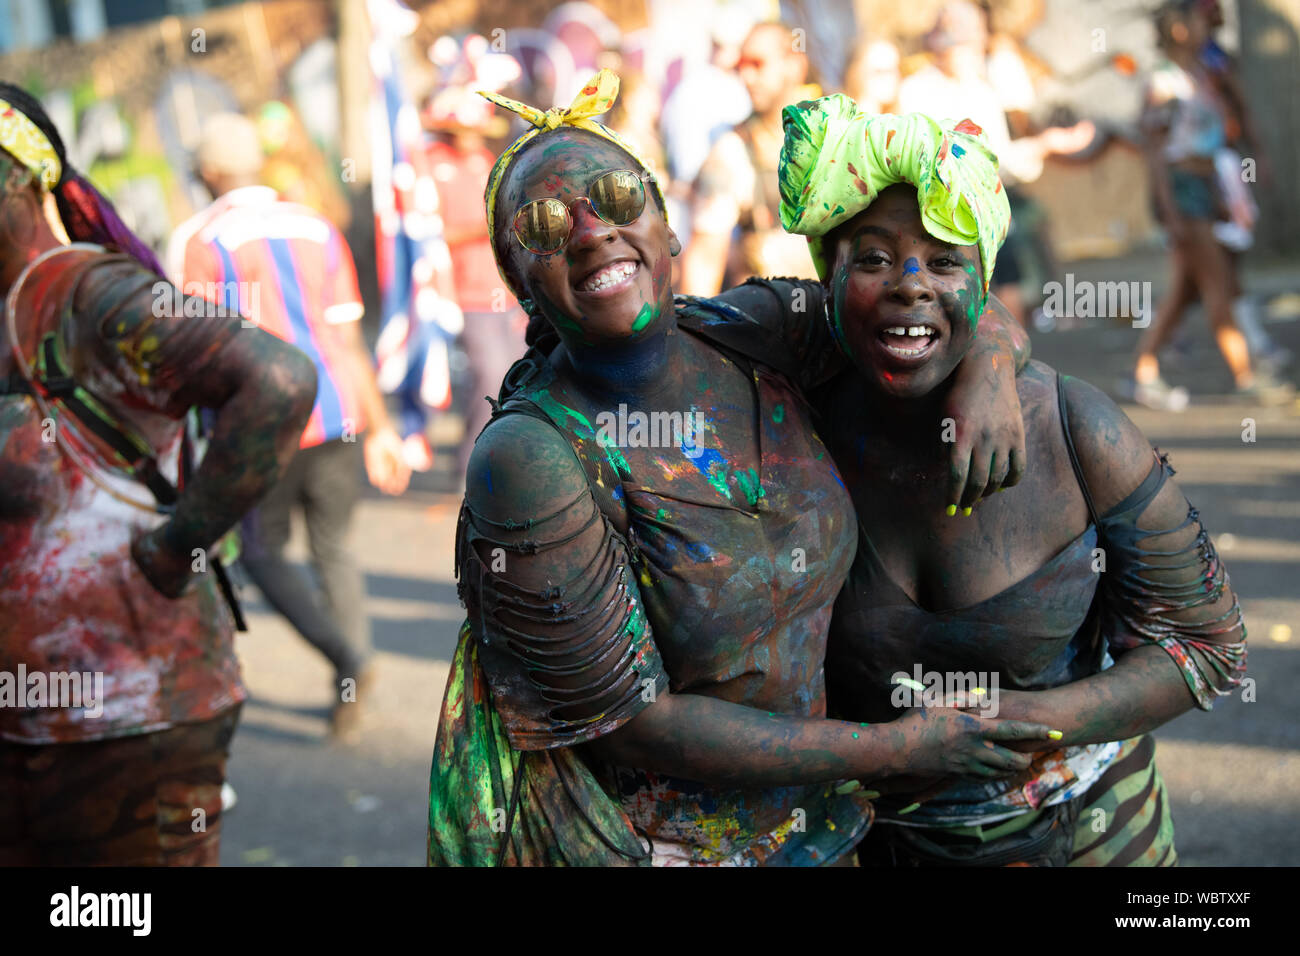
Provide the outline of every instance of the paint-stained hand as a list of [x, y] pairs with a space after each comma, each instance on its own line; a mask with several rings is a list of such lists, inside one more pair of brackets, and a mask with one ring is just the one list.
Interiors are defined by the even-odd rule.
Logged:
[[1031, 758], [999, 744], [1019, 741], [1049, 739], [1051, 728], [1040, 724], [1015, 721], [984, 719], [954, 709], [942, 708], [921, 708], [896, 721], [903, 738], [896, 769], [899, 773], [929, 775], [957, 774], [984, 777], [995, 777], [1021, 772], [1031, 764]]
[[132, 557], [144, 576], [158, 592], [169, 598], [176, 598], [182, 595], [193, 573], [193, 561], [190, 555], [179, 553], [166, 539], [165, 533], [167, 526], [163, 525], [151, 532], [146, 533], [133, 540], [131, 547]]
[[958, 367], [944, 406], [941, 438], [950, 444], [948, 499], [950, 516], [973, 507], [980, 499], [1021, 481], [1027, 463], [1024, 425], [1015, 376], [1029, 359], [1028, 337], [995, 298], [991, 297], [980, 323], [976, 341]]

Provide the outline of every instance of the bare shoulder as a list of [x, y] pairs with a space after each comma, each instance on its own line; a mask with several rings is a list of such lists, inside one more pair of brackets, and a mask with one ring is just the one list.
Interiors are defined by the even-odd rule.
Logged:
[[1099, 389], [1083, 380], [1063, 375], [1067, 422], [1080, 464], [1097, 508], [1102, 514], [1122, 501], [1143, 482], [1152, 467], [1153, 453], [1149, 440], [1119, 407]]
[[562, 509], [591, 486], [567, 439], [553, 426], [530, 415], [508, 413], [491, 422], [477, 440], [469, 461], [466, 478], [468, 503], [477, 513], [493, 522], [534, 520]]
[[1054, 393], [1056, 386], [1056, 372], [1050, 367], [1039, 361], [1030, 360], [1016, 376], [1017, 390], [1023, 407], [1027, 411], [1032, 407], [1036, 407], [1050, 400], [1054, 404]]

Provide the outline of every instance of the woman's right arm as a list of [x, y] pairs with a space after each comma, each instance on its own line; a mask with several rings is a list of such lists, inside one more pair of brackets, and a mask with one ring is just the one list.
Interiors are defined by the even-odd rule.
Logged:
[[548, 424], [524, 415], [507, 415], [494, 422], [478, 440], [468, 470], [467, 531], [460, 562], [471, 618], [484, 644], [480, 656], [511, 743], [519, 750], [586, 744], [603, 760], [729, 787], [765, 787], [909, 773], [962, 773], [989, 776], [1025, 769], [1028, 759], [994, 743], [1044, 738], [1049, 728], [1031, 724], [985, 720], [952, 710], [920, 710], [890, 724], [870, 726], [768, 712], [700, 695], [670, 693], [626, 550], [601, 514], [569, 442]]

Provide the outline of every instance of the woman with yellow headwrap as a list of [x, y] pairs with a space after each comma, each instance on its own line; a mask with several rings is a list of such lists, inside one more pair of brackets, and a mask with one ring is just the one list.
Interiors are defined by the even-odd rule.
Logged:
[[[822, 663], [831, 607], [852, 559], [856, 535], [851, 506], [794, 382], [814, 379], [829, 349], [818, 349], [822, 295], [816, 283], [756, 283], [714, 300], [673, 298], [669, 261], [678, 250], [655, 178], [626, 145], [595, 121], [615, 99], [617, 79], [602, 71], [568, 109], [538, 110], [492, 95], [532, 127], [497, 160], [485, 200], [501, 278], [531, 313], [533, 350], [511, 370], [470, 461], [457, 553], [461, 593], [469, 612], [449, 678], [432, 769], [428, 860], [436, 864], [560, 864], [819, 865], [845, 862], [870, 821], [870, 795], [857, 781], [907, 771], [999, 775], [1029, 762], [992, 741], [1041, 737], [1048, 728], [982, 720], [947, 709], [916, 713], [888, 728], [825, 719]], [[961, 396], [994, 426], [1017, 416], [993, 395], [981, 364]], [[967, 466], [935, 491], [956, 501], [965, 493]], [[769, 341], [776, 358], [756, 364], [744, 352]], [[986, 442], [983, 455], [1006, 454], [1013, 441]], [[1008, 395], [1013, 358], [1000, 352]]]
[[[940, 124], [927, 116], [866, 115], [844, 96], [787, 106], [781, 174], [783, 224], [807, 239], [827, 292], [836, 344], [852, 366], [811, 395], [824, 420], [824, 435], [854, 502], [860, 534], [857, 555], [832, 621], [826, 665], [831, 714], [845, 720], [889, 721], [956, 691], [971, 712], [1028, 720], [1059, 728], [1053, 739], [1017, 747], [1035, 755], [1032, 768], [999, 780], [962, 774], [916, 784], [931, 796], [918, 810], [907, 793], [878, 801], [877, 823], [863, 844], [863, 860], [886, 865], [1172, 865], [1176, 858], [1169, 812], [1148, 732], [1196, 705], [1205, 709], [1239, 682], [1245, 666], [1245, 626], [1224, 569], [1194, 511], [1169, 477], [1173, 472], [1120, 410], [1096, 389], [1034, 361], [1016, 380], [1033, 468], [1019, 485], [952, 520], [934, 481], [948, 465], [943, 400], [968, 352], [1009, 216], [995, 161], [978, 126]], [[1000, 474], [1010, 463], [995, 459], [988, 471]]]

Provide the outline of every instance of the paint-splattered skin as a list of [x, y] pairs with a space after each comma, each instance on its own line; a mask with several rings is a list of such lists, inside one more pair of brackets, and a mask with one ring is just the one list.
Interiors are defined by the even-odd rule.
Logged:
[[[948, 378], [953, 356], [940, 353], [927, 368], [890, 380], [888, 364], [870, 345], [872, 331], [891, 321], [890, 310], [906, 303], [943, 304], [950, 316], [964, 307], [962, 295], [944, 297], [956, 275], [945, 267], [911, 274], [906, 296], [890, 293], [884, 283], [902, 281], [908, 259], [898, 253], [926, 240], [913, 203], [911, 216], [897, 217], [898, 237], [869, 241], [866, 262], [852, 242], [841, 246], [833, 288], [852, 290], [836, 297], [846, 342], [867, 344], [849, 351], [858, 367], [829, 386], [817, 402], [829, 420], [826, 437], [852, 496], [862, 528], [888, 580], [908, 597], [919, 615], [976, 607], [1025, 581], [1082, 535], [1091, 521], [1063, 441], [1054, 372], [1035, 362], [1016, 380], [1033, 468], [1019, 487], [982, 503], [969, 517], [947, 518], [935, 488], [948, 456], [935, 422], [935, 392]], [[1107, 634], [1119, 663], [1102, 673], [1051, 690], [1001, 692], [1000, 715], [1043, 722], [1064, 732], [1063, 745], [1120, 740], [1152, 729], [1197, 704], [1175, 653], [1127, 634]], [[1071, 379], [1067, 387], [1071, 432], [1099, 515], [1121, 502], [1141, 484], [1154, 465], [1149, 443], [1118, 408], [1093, 387]], [[1145, 540], [1143, 559], [1170, 570], [1152, 571], [1152, 579], [1196, 588], [1206, 568], [1178, 551], [1195, 543], [1198, 528], [1194, 526]], [[836, 713], [864, 718], [888, 712], [887, 687], [877, 680], [868, 687], [847, 682], [834, 703]], [[1185, 522], [1188, 505], [1171, 480], [1141, 515], [1140, 529], [1173, 529]], [[834, 628], [829, 668], [838, 657], [854, 670], [854, 653], [874, 660], [873, 635]], [[1213, 603], [1169, 611], [1168, 618], [1189, 628], [1230, 612], [1235, 599], [1227, 586]], [[837, 615], [855, 603], [881, 600], [880, 595], [856, 593], [857, 565]], [[1223, 646], [1244, 640], [1244, 627], [1227, 627], [1210, 641]], [[1088, 581], [1095, 555], [1081, 553], [1075, 577]], [[850, 233], [872, 219], [874, 206], [847, 226]], [[1185, 648], [1212, 675], [1215, 670], [1197, 648]], [[955, 669], [952, 662], [923, 660], [926, 669]], [[1231, 685], [1225, 674], [1209, 682], [1222, 689]], [[906, 663], [919, 661], [924, 649], [916, 647]], [[979, 648], [972, 648], [965, 662], [979, 661]], [[1151, 554], [1152, 549], [1174, 552], [1171, 557]], [[867, 560], [860, 546], [859, 565]]]
[[[610, 227], [579, 203], [572, 205], [575, 227], [564, 255], [530, 257], [508, 233], [508, 211], [498, 224], [496, 245], [514, 285], [551, 320], [563, 343], [550, 354], [544, 386], [529, 386], [520, 393], [559, 427], [559, 431], [523, 415], [505, 415], [484, 430], [467, 473], [467, 505], [503, 541], [573, 539], [537, 555], [510, 553], [493, 589], [543, 594], [600, 564], [609, 539], [600, 524], [587, 526], [592, 499], [606, 520], [636, 546], [636, 556], [615, 552], [615, 560], [638, 569], [627, 593], [644, 607], [674, 687], [690, 693], [661, 693], [639, 706], [635, 717], [587, 746], [606, 761], [726, 787], [787, 786], [888, 773], [902, 754], [923, 765], [996, 773], [1024, 765], [1010, 752], [985, 746], [984, 736], [1042, 735], [1047, 728], [989, 724], [952, 712], [915, 715], [886, 729], [823, 721], [820, 669], [827, 614], [849, 558], [852, 518], [835, 473], [814, 435], [804, 406], [788, 385], [750, 376], [705, 341], [679, 328], [667, 279], [672, 236], [654, 207], [628, 227]], [[567, 133], [524, 154], [501, 188], [505, 211], [548, 192], [566, 201], [581, 194], [595, 174], [625, 161], [613, 147]], [[680, 449], [610, 448], [594, 439], [593, 423], [620, 403], [645, 411], [700, 411], [706, 423], [705, 455], [690, 461]], [[603, 302], [585, 298], [573, 287], [594, 268], [623, 258], [640, 264], [633, 283]], [[556, 605], [557, 622], [527, 622], [539, 648], [574, 645]], [[594, 723], [636, 676], [600, 675], [616, 683], [585, 704]], [[494, 678], [500, 710], [519, 705], [501, 687], [527, 694], [519, 676]], [[590, 673], [546, 677], [558, 694], [594, 683]], [[748, 814], [789, 811], [785, 801], [750, 801]], [[603, 659], [617, 662], [638, 639], [631, 633]], [[476, 621], [475, 568], [461, 565], [470, 585], [471, 620]], [[558, 513], [542, 532], [517, 524]], [[640, 333], [634, 329], [647, 304], [657, 313]], [[482, 544], [477, 566], [490, 567], [492, 552]], [[581, 718], [580, 708], [566, 707], [566, 720]], [[592, 734], [570, 733], [573, 743], [590, 741]], [[563, 739], [529, 745], [563, 745]]]
[[[604, 516], [635, 545], [633, 597], [643, 605], [672, 687], [621, 727], [596, 740], [580, 736], [603, 761], [633, 770], [618, 772], [627, 810], [653, 836], [690, 842], [682, 827], [716, 819], [704, 813], [676, 814], [699, 796], [678, 792], [666, 774], [716, 787], [709, 800], [733, 835], [770, 828], [819, 797], [798, 784], [888, 773], [905, 754], [928, 766], [965, 766], [970, 773], [1012, 767], [1008, 754], [981, 749], [974, 735], [994, 728], [949, 712], [920, 715], [885, 729], [825, 721], [820, 664], [831, 603], [852, 553], [853, 520], [833, 469], [812, 432], [806, 408], [788, 387], [764, 372], [753, 382], [737, 366], [689, 333], [678, 331], [688, 355], [712, 385], [693, 398], [708, 423], [704, 445], [719, 452], [711, 469], [706, 455], [692, 462], [680, 449], [602, 448], [591, 427], [601, 409], [572, 389], [563, 377], [525, 396], [569, 432], [568, 436], [523, 415], [505, 415], [486, 429], [476, 446], [467, 480], [469, 506], [489, 521], [502, 522], [562, 512], [559, 526], [500, 533], [500, 540], [558, 540], [585, 527], [589, 506], [567, 506], [588, 487]], [[537, 591], [561, 585], [600, 561], [607, 539], [598, 524], [565, 545], [535, 556], [508, 554], [501, 578], [515, 588]], [[483, 655], [507, 728], [538, 726], [515, 711], [530, 694], [516, 679], [492, 671], [487, 648]], [[506, 624], [549, 641], [569, 638], [571, 624], [546, 625], [508, 616]], [[594, 716], [641, 678], [631, 672], [591, 706]], [[571, 688], [593, 682], [591, 671], [553, 684]], [[746, 475], [761, 477], [763, 496], [746, 495]], [[756, 412], [761, 419], [762, 464], [751, 428]], [[530, 747], [563, 743], [533, 730]], [[633, 644], [631, 635], [606, 656], [615, 661]], [[574, 458], [575, 450], [598, 477], [594, 482]], [[490, 567], [491, 549], [483, 545], [478, 560]], [[481, 600], [470, 595], [471, 621]], [[1007, 734], [1032, 732], [1012, 724]]]
[[[85, 670], [105, 672], [106, 717], [82, 723], [74, 710], [48, 708], [39, 713], [9, 711], [0, 735], [29, 742], [75, 740], [151, 730], [184, 721], [204, 719], [242, 699], [228, 617], [210, 572], [194, 575], [194, 549], [207, 549], [270, 487], [294, 451], [314, 397], [314, 370], [306, 357], [255, 328], [242, 329], [238, 319], [173, 318], [153, 316], [155, 276], [123, 258], [76, 252], [53, 257], [28, 276], [19, 317], [20, 338], [38, 340], [40, 330], [60, 329], [76, 379], [150, 442], [165, 470], [176, 468], [184, 410], [197, 404], [217, 410], [216, 429], [206, 457], [181, 494], [174, 515], [168, 520], [119, 502], [84, 475], [56, 445], [43, 439], [44, 423], [29, 396], [0, 397], [0, 670]], [[143, 485], [105, 470], [102, 479], [135, 500], [151, 500]], [[0, 377], [15, 371], [7, 344], [0, 352]], [[83, 275], [65, 319], [59, 319], [78, 277]], [[77, 428], [57, 413], [53, 428]]]

